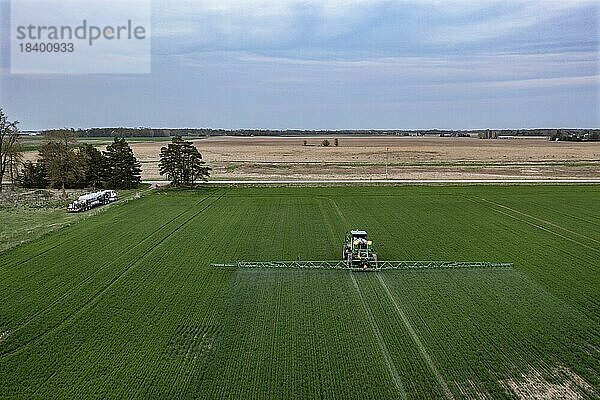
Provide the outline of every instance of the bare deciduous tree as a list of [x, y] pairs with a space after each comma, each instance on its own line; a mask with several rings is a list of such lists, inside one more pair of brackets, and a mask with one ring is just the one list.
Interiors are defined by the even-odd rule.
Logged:
[[0, 107], [0, 193], [2, 190], [2, 182], [5, 174], [8, 172], [11, 178], [11, 183], [13, 186], [17, 177], [18, 167], [22, 159], [22, 148], [19, 141], [18, 121], [9, 121], [2, 109]]
[[40, 162], [45, 166], [48, 176], [48, 180], [51, 186], [62, 189], [63, 197], [66, 197], [66, 193], [65, 188], [72, 186], [81, 179], [83, 173], [81, 165], [78, 162], [77, 155], [74, 150], [77, 145], [75, 132], [68, 129], [63, 129], [49, 132], [45, 134], [45, 142], [40, 150]]

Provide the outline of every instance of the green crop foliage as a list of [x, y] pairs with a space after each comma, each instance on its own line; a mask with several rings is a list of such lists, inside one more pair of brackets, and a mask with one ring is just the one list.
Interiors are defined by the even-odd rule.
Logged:
[[[291, 188], [206, 188], [195, 190], [163, 190], [123, 203], [0, 255], [0, 398], [81, 398], [382, 399], [507, 398], [532, 397], [535, 390], [553, 389], [591, 399], [600, 396], [600, 189], [596, 186], [412, 186], [402, 187]], [[339, 258], [346, 229], [366, 228], [382, 260], [417, 260], [497, 261], [514, 263], [514, 268], [442, 270], [393, 270], [374, 273], [318, 270], [273, 270], [213, 268], [210, 263], [274, 260], [326, 260]]]

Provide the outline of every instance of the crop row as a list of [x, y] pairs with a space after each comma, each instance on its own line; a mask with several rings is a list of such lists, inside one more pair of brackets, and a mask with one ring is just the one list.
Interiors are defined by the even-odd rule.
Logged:
[[[600, 386], [598, 358], [599, 327], [598, 254], [569, 240], [556, 240], [552, 223], [581, 234], [596, 227], [600, 214], [591, 207], [596, 191], [547, 187], [507, 188], [469, 187], [390, 187], [382, 188], [265, 188], [162, 191], [114, 208], [0, 256], [0, 397], [227, 398], [418, 398], [474, 396], [507, 397], [506, 382], [534, 370], [553, 383], [572, 375], [594, 387]], [[397, 271], [369, 274], [312, 270], [237, 270], [210, 268], [211, 263], [250, 260], [337, 259], [345, 230], [360, 227], [368, 230], [382, 259], [499, 260], [515, 263], [513, 269]], [[549, 232], [495, 210], [478, 198], [491, 199], [532, 216], [519, 215], [526, 221], [547, 220]], [[552, 202], [552, 195], [583, 204], [563, 213]], [[572, 222], [573, 213], [587, 220], [580, 225]], [[592, 398], [596, 393], [580, 387], [581, 394]], [[535, 208], [548, 206], [549, 213], [542, 215]], [[570, 373], [556, 376], [558, 370]]]

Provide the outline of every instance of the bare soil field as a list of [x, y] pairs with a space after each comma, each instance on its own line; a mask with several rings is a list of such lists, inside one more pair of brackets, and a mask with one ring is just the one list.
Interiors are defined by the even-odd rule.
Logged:
[[[482, 140], [474, 138], [406, 137], [381, 136], [369, 137], [343, 136], [339, 135], [339, 146], [334, 147], [334, 137], [214, 137], [193, 140], [206, 161], [213, 168], [212, 179], [385, 179], [459, 179], [600, 178], [600, 143], [551, 142], [543, 138], [531, 138]], [[136, 156], [142, 163], [144, 180], [162, 180], [158, 170], [159, 152], [165, 141], [130, 142]], [[332, 142], [330, 147], [320, 146], [324, 138]]]

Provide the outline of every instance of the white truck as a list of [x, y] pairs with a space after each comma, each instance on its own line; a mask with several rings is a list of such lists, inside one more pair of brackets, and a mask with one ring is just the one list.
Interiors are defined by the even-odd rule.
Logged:
[[118, 196], [116, 191], [112, 190], [104, 190], [96, 192], [90, 193], [80, 196], [77, 200], [67, 206], [67, 212], [77, 212], [86, 211], [96, 206], [108, 204], [114, 202], [118, 200]]

